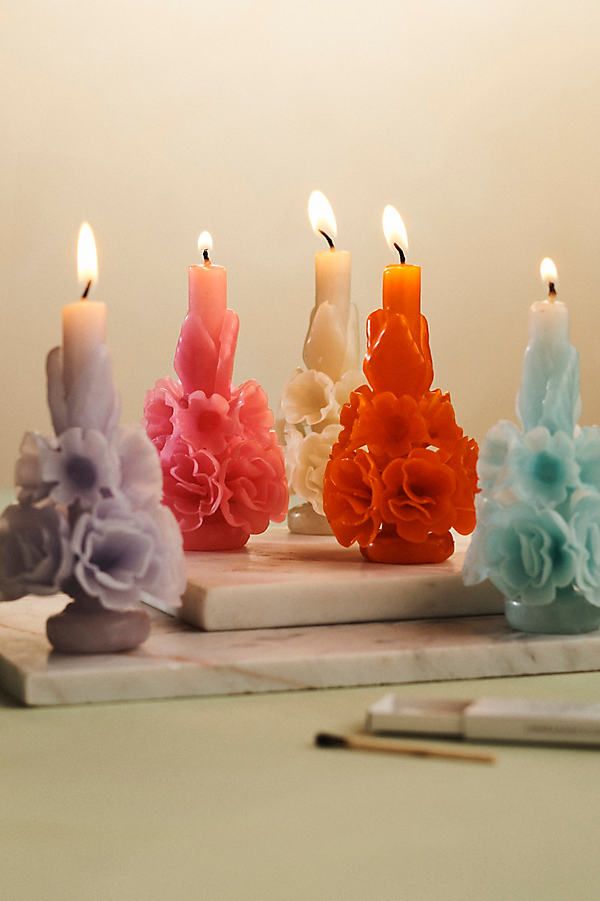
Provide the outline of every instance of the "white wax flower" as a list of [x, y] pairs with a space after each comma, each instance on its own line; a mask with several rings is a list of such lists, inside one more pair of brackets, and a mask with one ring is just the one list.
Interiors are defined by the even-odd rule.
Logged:
[[337, 405], [334, 394], [334, 383], [328, 375], [322, 372], [310, 369], [306, 370], [299, 369], [284, 388], [281, 404], [282, 411], [286, 421], [293, 424], [305, 423], [311, 426], [318, 425], [337, 413]]
[[348, 400], [350, 393], [365, 382], [365, 377], [361, 369], [352, 369], [344, 374], [340, 380], [335, 384], [334, 391], [334, 396], [339, 407], [343, 406]]
[[328, 462], [332, 446], [336, 441], [341, 429], [340, 424], [332, 424], [325, 427], [322, 432], [318, 433], [313, 432], [305, 436], [297, 445], [294, 464], [290, 469], [292, 491], [311, 504], [316, 513], [323, 515], [323, 484], [325, 469]]
[[298, 457], [304, 434], [297, 425], [286, 423], [284, 428], [283, 437], [287, 481], [291, 486], [293, 474], [297, 465]]

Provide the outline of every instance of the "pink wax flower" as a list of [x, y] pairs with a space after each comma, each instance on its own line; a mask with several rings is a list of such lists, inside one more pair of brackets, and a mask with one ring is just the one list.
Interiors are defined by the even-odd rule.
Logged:
[[144, 416], [147, 434], [160, 452], [162, 450], [167, 440], [173, 435], [175, 414], [183, 397], [183, 392], [180, 384], [169, 378], [163, 378], [158, 381], [153, 388], [147, 392], [144, 407]]
[[205, 518], [215, 513], [221, 502], [223, 495], [223, 489], [220, 464], [212, 453], [204, 449], [194, 451], [192, 447], [182, 439], [174, 439], [165, 446], [162, 454], [164, 502], [170, 507], [179, 523], [182, 532], [193, 531], [201, 526]]
[[187, 406], [182, 406], [178, 413], [177, 421], [181, 437], [194, 448], [205, 448], [217, 455], [224, 451], [234, 431], [234, 423], [229, 414], [229, 401], [219, 394], [212, 394], [209, 398], [201, 389], [191, 393], [187, 399]]
[[254, 380], [249, 380], [232, 389], [231, 404], [231, 415], [241, 434], [245, 432], [254, 436], [263, 438], [274, 426], [274, 417], [268, 405], [268, 398], [263, 388]]
[[263, 443], [253, 439], [238, 440], [231, 448], [231, 452], [226, 464], [224, 479], [224, 493], [221, 509], [226, 522], [233, 526], [242, 527], [250, 533], [257, 534], [266, 530], [270, 521], [282, 522], [287, 512], [288, 494], [282, 453], [274, 433], [267, 433], [267, 441]]

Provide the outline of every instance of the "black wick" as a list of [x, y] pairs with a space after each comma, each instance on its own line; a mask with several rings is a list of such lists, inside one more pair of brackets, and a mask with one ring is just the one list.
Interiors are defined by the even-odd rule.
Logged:
[[83, 292], [81, 296], [81, 299], [85, 299], [87, 298], [92, 285], [92, 280], [90, 279], [87, 283]]
[[206, 247], [203, 251], [203, 258], [205, 262], [209, 262], [210, 260], [209, 256], [209, 252], [207, 248]]
[[548, 285], [548, 293], [549, 297], [556, 297], [557, 293], [556, 289], [555, 284], [554, 282], [550, 281]]
[[334, 243], [332, 239], [324, 230], [320, 229], [319, 230], [320, 234], [325, 238], [328, 244], [330, 249], [334, 250]]
[[406, 261], [405, 253], [404, 252], [400, 245], [395, 242], [394, 241], [394, 246], [397, 251], [398, 251], [401, 263], [404, 264]]

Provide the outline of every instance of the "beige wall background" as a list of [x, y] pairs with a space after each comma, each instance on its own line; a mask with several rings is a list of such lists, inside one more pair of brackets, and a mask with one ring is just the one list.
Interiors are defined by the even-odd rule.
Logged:
[[110, 341], [126, 419], [139, 419], [145, 389], [158, 377], [171, 371], [173, 351], [186, 306], [186, 266], [197, 260], [196, 238], [204, 227], [214, 233], [214, 258], [229, 268], [230, 303], [242, 318], [236, 378], [258, 377], [276, 404], [282, 384], [298, 361], [313, 296], [313, 253], [319, 246], [307, 223], [306, 201], [314, 186], [328, 194], [338, 218], [339, 245], [353, 252], [353, 295], [363, 317], [380, 303], [381, 268], [391, 259], [379, 224], [384, 203], [397, 204], [408, 226], [412, 261], [423, 265], [423, 308], [430, 321], [437, 384], [451, 391], [463, 425], [479, 438], [496, 418], [512, 416], [530, 303], [542, 295], [537, 269], [542, 255], [554, 256], [560, 268], [560, 295], [570, 305], [573, 337], [581, 352], [585, 421], [600, 421], [599, 361], [600, 87], [600, 3], [401, 0], [298, 2], [174, 0], [4, 0], [0, 5], [1, 82], [0, 217], [2, 441], [0, 445], [0, 485], [9, 483], [22, 430], [48, 428], [43, 379], [45, 352], [60, 339], [60, 306], [76, 297], [75, 243], [80, 220], [89, 219], [95, 229], [101, 269], [96, 296], [110, 305]]

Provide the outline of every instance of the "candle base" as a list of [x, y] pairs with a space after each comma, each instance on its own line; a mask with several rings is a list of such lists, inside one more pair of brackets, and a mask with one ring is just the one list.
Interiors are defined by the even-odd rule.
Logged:
[[315, 512], [311, 504], [307, 502], [303, 504], [295, 506], [288, 511], [287, 522], [289, 531], [295, 534], [324, 536], [333, 534], [330, 526], [325, 516]]
[[141, 608], [125, 609], [121, 611], [105, 609], [99, 600], [83, 594], [67, 605], [62, 612], [49, 618], [46, 625], [47, 638], [55, 651], [65, 654], [105, 654], [131, 650], [146, 640], [150, 633], [150, 618], [147, 612]]
[[423, 542], [417, 543], [409, 542], [392, 533], [380, 532], [371, 544], [360, 548], [362, 556], [370, 562], [388, 564], [400, 564], [404, 565], [440, 563], [449, 558], [454, 553], [454, 541], [450, 532], [440, 535], [431, 535]]
[[548, 605], [532, 605], [512, 600], [505, 600], [505, 614], [508, 624], [517, 631], [546, 634], [579, 634], [597, 630], [600, 626], [600, 608], [591, 604], [579, 593], [571, 587], [558, 591], [556, 599]]
[[243, 528], [230, 526], [220, 515], [216, 514], [204, 521], [198, 529], [183, 533], [183, 542], [184, 552], [192, 551], [196, 552], [238, 550], [244, 547], [249, 539], [250, 533]]

